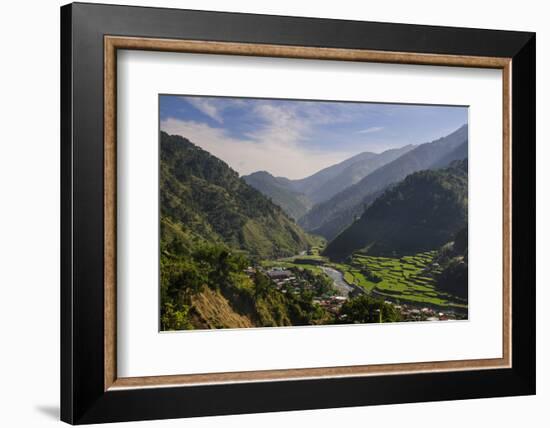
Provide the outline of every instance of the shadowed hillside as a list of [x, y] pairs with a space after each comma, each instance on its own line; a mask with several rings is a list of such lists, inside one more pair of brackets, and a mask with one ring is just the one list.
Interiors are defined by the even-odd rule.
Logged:
[[357, 250], [370, 255], [393, 256], [409, 255], [437, 248], [451, 240], [458, 231], [467, 225], [467, 160], [454, 162], [447, 170], [429, 170], [417, 172], [408, 176], [400, 183], [388, 190], [368, 207], [361, 217], [333, 240], [326, 248], [324, 254], [334, 260], [343, 260]]
[[299, 220], [299, 224], [306, 230], [325, 237], [330, 240], [352, 222], [355, 216], [359, 215], [363, 212], [365, 204], [369, 204], [373, 199], [373, 195], [404, 179], [408, 175], [417, 171], [440, 168], [442, 160], [447, 165], [454, 160], [463, 159], [464, 146], [467, 152], [468, 129], [465, 125], [449, 135], [430, 143], [425, 143], [409, 151], [395, 160], [379, 168], [354, 185], [349, 187], [325, 202], [315, 206], [303, 217]]

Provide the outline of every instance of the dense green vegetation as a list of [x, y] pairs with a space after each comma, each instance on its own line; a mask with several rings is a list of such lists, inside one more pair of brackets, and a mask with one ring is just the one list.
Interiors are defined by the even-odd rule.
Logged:
[[443, 247], [439, 250], [436, 260], [441, 267], [441, 272], [437, 279], [437, 286], [439, 290], [462, 298], [468, 300], [468, 229], [467, 227], [460, 230], [455, 236], [454, 240]]
[[[200, 244], [190, 255], [174, 255], [165, 248], [161, 249], [161, 330], [176, 330], [198, 328], [226, 328], [248, 326], [262, 326], [309, 325], [331, 322], [333, 317], [313, 302], [313, 293], [309, 291], [297, 293], [283, 293], [272, 286], [268, 277], [258, 271], [250, 276], [244, 273], [249, 261], [244, 255], [232, 252], [227, 248], [221, 245]], [[319, 281], [320, 291], [326, 292], [330, 284]], [[220, 310], [225, 310], [226, 314], [219, 314]]]
[[340, 323], [370, 323], [393, 322], [397, 322], [401, 320], [401, 314], [391, 305], [386, 304], [382, 299], [377, 299], [366, 295], [362, 295], [348, 301], [342, 306]]
[[361, 273], [364, 279], [360, 284], [378, 296], [406, 303], [416, 303], [427, 304], [440, 307], [453, 307], [462, 308], [467, 304], [465, 300], [438, 287], [438, 280], [443, 269], [437, 261], [438, 252], [433, 250], [399, 258], [389, 257], [371, 256], [359, 254], [355, 254], [350, 264]]
[[[373, 195], [381, 192], [404, 179], [414, 172], [442, 167], [454, 160], [464, 159], [463, 151], [456, 148], [467, 146], [468, 132], [467, 124], [449, 135], [430, 143], [422, 144], [404, 154], [393, 161], [378, 168], [353, 185], [344, 189], [325, 202], [317, 204], [303, 217], [299, 220], [299, 224], [307, 231], [321, 235], [330, 240], [346, 227], [351, 224], [356, 216], [362, 214], [365, 205], [369, 205], [374, 200]], [[441, 166], [442, 161], [447, 163]]]
[[447, 242], [451, 241], [457, 231], [465, 227], [467, 222], [467, 160], [457, 161], [450, 167], [444, 170], [426, 170], [409, 175], [405, 180], [388, 190], [367, 208], [361, 217], [331, 242], [330, 242], [323, 254], [334, 260], [342, 261], [355, 252], [360, 250], [366, 254], [384, 256], [394, 256], [410, 255], [438, 248]]
[[[441, 249], [423, 252], [408, 256], [396, 257], [371, 256], [356, 252], [343, 263], [332, 262], [325, 257], [317, 255], [311, 256], [301, 256], [280, 261], [264, 261], [264, 266], [280, 266], [291, 269], [302, 268], [319, 274], [323, 273], [321, 265], [329, 266], [342, 272], [347, 283], [361, 287], [369, 294], [384, 299], [412, 304], [427, 304], [435, 307], [446, 308], [465, 308], [467, 301], [467, 263], [463, 263], [463, 257], [456, 255], [454, 248], [457, 244], [453, 241], [444, 245]], [[456, 266], [461, 266], [458, 271]], [[463, 234], [462, 230], [459, 235]]]
[[227, 164], [179, 136], [171, 136], [161, 133], [160, 194], [161, 218], [171, 223], [172, 228], [177, 225], [180, 230], [189, 235], [198, 236], [210, 242], [224, 243], [230, 247], [244, 250], [252, 257], [281, 257], [294, 254], [307, 249], [312, 242], [310, 237], [287, 216], [280, 208], [242, 180]]

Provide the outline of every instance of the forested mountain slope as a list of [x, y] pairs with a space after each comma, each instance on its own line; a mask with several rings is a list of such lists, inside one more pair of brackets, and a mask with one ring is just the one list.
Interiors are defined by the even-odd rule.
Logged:
[[247, 184], [225, 163], [181, 137], [161, 133], [160, 189], [161, 217], [160, 266], [161, 330], [179, 330], [201, 328], [217, 328], [260, 327], [290, 325], [308, 325], [325, 322], [330, 314], [313, 304], [311, 295], [287, 295], [272, 287], [266, 275], [259, 271], [251, 274], [246, 271], [254, 259], [273, 258], [295, 254], [308, 248], [312, 240], [280, 208]]
[[468, 178], [467, 171], [467, 160], [455, 161], [449, 168], [442, 170], [426, 170], [414, 173], [408, 176], [400, 183], [388, 190], [368, 207], [361, 217], [334, 239], [326, 248], [324, 254], [335, 260], [342, 260], [359, 250], [364, 254], [386, 256], [402, 256], [435, 249], [452, 240], [455, 234], [467, 225]]
[[170, 222], [172, 229], [179, 228], [182, 233], [214, 242], [220, 242], [231, 247], [243, 250], [253, 256], [264, 257], [277, 257], [295, 254], [308, 248], [310, 238], [286, 215], [282, 209], [244, 181], [224, 162], [179, 136], [171, 136], [161, 133], [161, 162], [160, 184], [161, 220]]
[[250, 185], [272, 200], [276, 204], [282, 208], [289, 216], [296, 220], [302, 217], [311, 207], [312, 203], [306, 195], [293, 190], [288, 180], [283, 179], [276, 177], [265, 171], [259, 171], [242, 178]]

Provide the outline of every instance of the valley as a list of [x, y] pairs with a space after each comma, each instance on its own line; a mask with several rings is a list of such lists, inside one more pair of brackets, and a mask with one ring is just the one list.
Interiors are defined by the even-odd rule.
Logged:
[[[295, 272], [308, 271], [317, 275], [324, 274], [332, 282], [333, 292], [340, 297], [339, 303], [342, 304], [347, 300], [359, 295], [365, 295], [382, 300], [388, 305], [392, 305], [401, 315], [401, 321], [418, 320], [413, 316], [418, 314], [449, 320], [467, 318], [467, 300], [439, 290], [437, 286], [437, 278], [443, 270], [437, 261], [437, 251], [428, 251], [410, 256], [396, 257], [379, 257], [356, 254], [347, 262], [336, 263], [325, 257], [317, 255], [298, 255], [277, 260], [263, 261], [260, 266], [268, 275], [273, 274], [284, 275], [284, 272], [289, 272], [292, 279]], [[317, 296], [317, 302], [322, 305], [329, 305], [334, 301], [333, 295], [326, 294]], [[293, 284], [291, 280], [285, 284]], [[296, 292], [297, 288], [290, 288]], [[317, 252], [318, 248], [311, 252]]]
[[468, 313], [467, 188], [468, 182], [467, 145], [464, 141], [465, 131], [464, 126], [450, 135], [434, 142], [391, 150], [378, 154], [366, 152], [300, 180], [291, 180], [261, 171], [242, 177], [223, 161], [180, 136], [161, 133], [160, 196], [160, 258], [161, 330], [174, 330], [292, 326], [466, 319]]

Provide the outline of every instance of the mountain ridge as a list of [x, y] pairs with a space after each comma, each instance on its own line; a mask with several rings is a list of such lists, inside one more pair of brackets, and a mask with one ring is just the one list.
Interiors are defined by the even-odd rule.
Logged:
[[[225, 163], [181, 136], [170, 136], [163, 132], [161, 136], [161, 224], [171, 224], [171, 233], [178, 229], [195, 240], [208, 240], [248, 251], [252, 256], [265, 257], [278, 257], [295, 254], [308, 248], [310, 239], [287, 215], [282, 209], [240, 178], [238, 174]], [[161, 233], [166, 232], [161, 226]]]
[[[461, 155], [461, 151], [456, 151], [458, 147], [467, 146], [468, 136], [468, 125], [463, 125], [451, 134], [433, 141], [419, 145], [401, 156], [377, 169], [355, 184], [345, 189], [327, 201], [316, 205], [297, 222], [307, 231], [317, 233], [329, 240], [334, 238], [339, 231], [352, 222], [354, 217], [362, 213], [363, 204], [370, 203], [369, 196], [382, 191], [391, 185], [402, 180], [408, 175], [417, 171], [439, 167], [437, 163], [447, 156], [449, 162], [460, 158], [452, 159], [453, 152], [457, 156]], [[332, 223], [329, 231], [322, 226]]]
[[323, 254], [334, 260], [342, 260], [358, 250], [365, 254], [377, 256], [398, 256], [409, 255], [437, 248], [453, 239], [454, 235], [467, 225], [468, 160], [454, 161], [447, 169], [417, 171], [409, 175], [378, 198], [367, 208], [358, 220], [354, 222], [329, 243]]
[[362, 152], [343, 161], [323, 169], [303, 179], [293, 180], [283, 177], [276, 177], [266, 171], [258, 171], [242, 177], [246, 182], [270, 198], [296, 220], [298, 220], [311, 209], [314, 204], [324, 201], [346, 188], [358, 182], [364, 177], [378, 168], [394, 160], [414, 148], [413, 144], [394, 149], [390, 149], [380, 153]]

